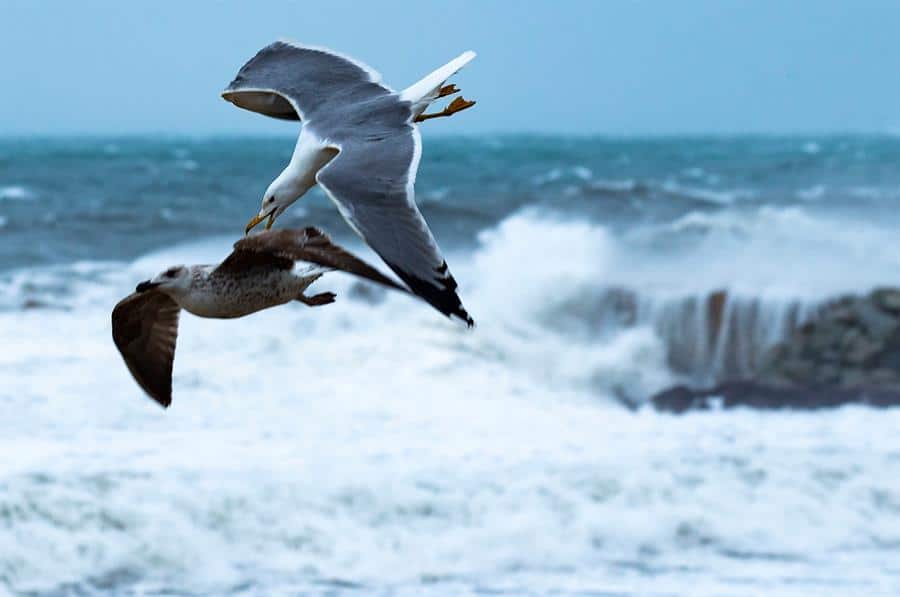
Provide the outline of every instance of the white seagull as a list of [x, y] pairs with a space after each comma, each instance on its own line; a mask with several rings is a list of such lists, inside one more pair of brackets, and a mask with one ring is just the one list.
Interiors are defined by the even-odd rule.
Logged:
[[[116, 304], [111, 316], [113, 340], [133, 377], [148, 395], [165, 408], [171, 403], [173, 363], [181, 308], [199, 317], [224, 319], [236, 318], [296, 300], [310, 306], [326, 305], [334, 301], [335, 293], [328, 292], [307, 296], [304, 291], [326, 271], [341, 270], [406, 293], [405, 289], [363, 261], [331, 242], [327, 235], [313, 227], [297, 230], [286, 229], [267, 231], [235, 242], [233, 252], [219, 265], [172, 266], [152, 279], [137, 284], [136, 291]], [[295, 271], [295, 261], [313, 264], [303, 270]]]
[[414, 292], [447, 316], [456, 316], [472, 327], [473, 323], [456, 292], [457, 285], [414, 199], [414, 184], [423, 144], [416, 123], [434, 117], [448, 116], [475, 105], [459, 96], [439, 113], [423, 114], [433, 100], [459, 92], [455, 86], [443, 83], [476, 56], [469, 50], [399, 93], [382, 83], [380, 75], [369, 66], [331, 50], [278, 41], [260, 50], [240, 71], [221, 96], [236, 106], [276, 118], [304, 122], [289, 164], [266, 190], [259, 213], [247, 224], [246, 232], [268, 218], [267, 229], [282, 212], [318, 182], [355, 231]]

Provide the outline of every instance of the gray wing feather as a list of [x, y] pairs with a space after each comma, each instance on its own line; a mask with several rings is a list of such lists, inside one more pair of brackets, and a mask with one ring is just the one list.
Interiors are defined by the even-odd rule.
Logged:
[[304, 46], [289, 42], [278, 41], [262, 49], [242, 67], [232, 82], [222, 93], [223, 98], [239, 107], [277, 118], [292, 120], [311, 120], [324, 105], [336, 103], [351, 104], [391, 94], [392, 90], [380, 83], [381, 76], [369, 67], [353, 59], [327, 49]]
[[444, 314], [457, 316], [472, 325], [472, 319], [464, 309], [456, 292], [457, 283], [451, 274], [432, 234], [414, 201], [413, 183], [420, 152], [419, 131], [411, 125], [394, 129], [394, 135], [369, 140], [347, 139], [341, 144], [339, 154], [317, 173], [317, 181], [336, 204], [344, 217], [354, 229], [410, 288]]

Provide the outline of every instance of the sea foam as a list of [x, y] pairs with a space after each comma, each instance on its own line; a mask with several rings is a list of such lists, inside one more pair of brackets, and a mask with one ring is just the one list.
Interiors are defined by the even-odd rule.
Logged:
[[[1, 419], [0, 511], [7, 513], [0, 549], [3, 585], [12, 591], [253, 593], [375, 591], [391, 594], [607, 590], [727, 592], [737, 576], [751, 592], [797, 591], [772, 579], [791, 578], [810, 591], [835, 582], [855, 593], [875, 590], [884, 574], [884, 547], [900, 540], [892, 496], [899, 492], [900, 464], [892, 447], [900, 413], [851, 408], [824, 414], [716, 412], [681, 418], [620, 408], [618, 399], [663, 387], [676, 375], [667, 362], [667, 340], [650, 311], [631, 322], [613, 321], [614, 306], [591, 309], [617, 286], [657, 305], [684, 292], [706, 292], [740, 280], [717, 268], [682, 286], [677, 283], [697, 272], [692, 256], [672, 255], [673, 273], [661, 281], [641, 260], [650, 234], [657, 243], [685, 230], [650, 226], [644, 235], [619, 236], [602, 226], [531, 210], [515, 214], [481, 235], [475, 249], [447, 254], [463, 297], [479, 326], [471, 332], [406, 296], [387, 292], [380, 301], [353, 299], [355, 281], [338, 274], [325, 276], [315, 287], [338, 291], [338, 303], [314, 310], [296, 303], [229, 322], [183, 316], [175, 365], [173, 406], [164, 412], [134, 384], [110, 339], [109, 310], [135, 283], [173, 263], [214, 262], [228, 252], [231, 238], [214, 238], [160, 250], [128, 263], [85, 263], [15, 274], [16, 293], [61, 283], [71, 310], [32, 309], [0, 311], [0, 351], [0, 402], [15, 416]], [[799, 213], [749, 212], [733, 220], [693, 218], [692, 225], [721, 234], [773, 233], [772, 222], [787, 222], [802, 234], [831, 226]]]

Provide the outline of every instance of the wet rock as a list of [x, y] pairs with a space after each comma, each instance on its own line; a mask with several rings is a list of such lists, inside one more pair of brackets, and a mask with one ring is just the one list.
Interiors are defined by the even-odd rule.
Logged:
[[870, 298], [869, 300], [861, 300], [857, 301], [855, 308], [857, 319], [860, 324], [867, 335], [880, 341], [889, 337], [897, 330], [899, 322], [896, 317], [880, 309], [876, 304], [874, 300]]
[[872, 362], [884, 346], [873, 339], [860, 335], [849, 344], [844, 355], [844, 362], [852, 366], [862, 366]]
[[709, 295], [706, 306], [709, 325], [708, 333], [710, 337], [710, 341], [717, 336], [722, 325], [728, 296], [725, 290], [718, 290]]
[[871, 296], [873, 301], [883, 310], [900, 315], [900, 289], [892, 288], [881, 288], [874, 291]]
[[900, 406], [900, 389], [859, 386], [854, 388], [839, 388], [831, 386], [803, 385], [775, 385], [760, 383], [750, 380], [736, 380], [722, 383], [712, 388], [702, 389], [693, 389], [686, 386], [676, 386], [653, 396], [650, 401], [656, 409], [664, 412], [679, 413], [695, 410], [712, 410], [745, 407], [759, 409], [785, 409], [808, 410], [831, 408], [854, 403], [880, 407]]
[[[685, 386], [677, 386], [653, 396], [651, 400], [660, 409], [677, 412], [698, 408], [707, 409], [719, 404], [726, 408], [739, 405], [762, 408], [818, 408], [856, 402], [886, 407], [900, 403], [900, 288], [881, 288], [865, 296], [845, 296], [822, 306], [815, 317], [796, 329], [787, 339], [771, 348], [760, 360], [757, 367], [739, 381], [726, 380], [711, 388], [696, 389]], [[724, 307], [721, 298], [712, 298], [707, 305], [711, 320], [721, 322]]]

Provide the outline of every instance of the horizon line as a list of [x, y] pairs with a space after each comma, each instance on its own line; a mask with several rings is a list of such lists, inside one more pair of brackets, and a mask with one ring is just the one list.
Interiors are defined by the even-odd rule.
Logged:
[[[498, 130], [494, 131], [449, 133], [441, 131], [429, 133], [428, 137], [442, 139], [456, 139], [502, 137], [521, 137], [629, 140], [652, 139], [766, 138], [807, 137], [823, 138], [850, 137], [900, 137], [900, 129], [894, 130], [816, 130], [752, 131], [683, 131], [661, 132], [577, 132], [519, 131]], [[182, 139], [191, 140], [214, 139], [254, 139], [265, 140], [296, 139], [297, 132], [275, 133], [267, 132], [255, 133], [228, 131], [190, 132], [131, 131], [122, 133], [98, 131], [72, 132], [24, 132], [0, 133], [0, 141], [52, 139], [56, 140], [99, 139]]]

